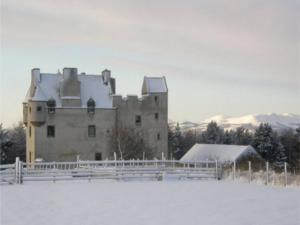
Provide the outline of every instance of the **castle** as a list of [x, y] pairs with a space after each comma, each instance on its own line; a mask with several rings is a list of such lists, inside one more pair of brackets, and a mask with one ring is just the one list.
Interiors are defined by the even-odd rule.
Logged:
[[78, 154], [82, 160], [103, 160], [111, 157], [110, 152], [110, 141], [111, 132], [118, 127], [123, 127], [133, 129], [141, 134], [143, 142], [151, 148], [156, 158], [162, 158], [162, 153], [167, 157], [168, 141], [168, 91], [165, 77], [144, 77], [142, 88], [142, 96], [129, 95], [124, 98], [120, 95], [116, 95], [116, 83], [109, 70], [104, 70], [101, 75], [90, 75], [83, 73], [78, 74], [77, 68], [64, 68], [62, 73], [59, 72], [55, 74], [41, 73], [39, 69], [32, 69], [31, 74], [31, 83], [23, 105], [23, 121], [26, 126], [26, 162], [34, 162], [37, 158], [47, 161], [75, 161]]

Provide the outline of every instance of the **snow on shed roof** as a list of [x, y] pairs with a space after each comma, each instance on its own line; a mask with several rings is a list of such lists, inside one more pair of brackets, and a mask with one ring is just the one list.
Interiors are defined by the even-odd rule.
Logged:
[[144, 79], [142, 91], [142, 94], [157, 93], [163, 93], [168, 91], [165, 77], [146, 77], [145, 75]]
[[[80, 82], [80, 90], [81, 94], [79, 97], [81, 100], [82, 107], [86, 107], [87, 102], [89, 98], [93, 98], [96, 104], [96, 108], [112, 108], [112, 96], [109, 94], [111, 93], [110, 86], [103, 83], [102, 76], [98, 75], [78, 75], [78, 79]], [[52, 98], [56, 101], [57, 107], [62, 107], [62, 99], [59, 95], [60, 83], [63, 79], [63, 76], [60, 74], [49, 74], [41, 73], [39, 77], [33, 77], [33, 81], [36, 88], [34, 94], [34, 96], [30, 97], [30, 92], [29, 90], [25, 98], [25, 103], [29, 100], [36, 101], [47, 101]]]
[[249, 146], [237, 145], [232, 145], [212, 144], [196, 144], [179, 160], [183, 162], [192, 161], [217, 160], [221, 162], [233, 161], [245, 155], [258, 154], [252, 146], [248, 145]]

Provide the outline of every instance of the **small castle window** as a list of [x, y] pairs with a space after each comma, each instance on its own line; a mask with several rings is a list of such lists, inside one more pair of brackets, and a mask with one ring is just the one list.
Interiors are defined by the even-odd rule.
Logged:
[[55, 127], [53, 126], [47, 126], [47, 137], [55, 137]]
[[95, 160], [96, 160], [99, 161], [97, 160], [101, 161], [102, 159], [102, 153], [100, 152], [96, 152], [95, 155]]
[[90, 98], [87, 103], [87, 112], [90, 114], [94, 114], [95, 112], [95, 105], [96, 105], [94, 100], [91, 98]]
[[157, 140], [160, 140], [161, 136], [160, 138], [160, 133], [157, 133]]
[[95, 137], [96, 135], [96, 126], [94, 125], [89, 125], [88, 128], [88, 137]]
[[141, 125], [141, 115], [136, 115], [135, 120], [135, 124], [137, 125]]
[[29, 137], [31, 137], [31, 126], [29, 126]]
[[42, 111], [42, 107], [41, 106], [37, 106], [37, 111], [40, 112]]
[[50, 99], [49, 101], [48, 99], [47, 105], [48, 109], [48, 113], [55, 113], [56, 101], [54, 99]]
[[159, 114], [157, 113], [155, 113], [155, 119], [158, 120], [159, 118]]
[[159, 102], [159, 96], [155, 96], [154, 99], [156, 104], [157, 103]]

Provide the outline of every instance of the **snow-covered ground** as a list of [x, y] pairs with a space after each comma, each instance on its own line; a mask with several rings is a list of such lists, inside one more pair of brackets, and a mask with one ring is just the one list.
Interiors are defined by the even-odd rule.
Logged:
[[117, 225], [141, 225], [145, 224], [154, 225], [168, 224], [173, 225], [193, 224], [216, 225], [300, 225], [300, 188], [269, 187], [260, 185], [235, 183], [223, 181], [166, 181], [162, 182], [150, 181], [115, 182], [111, 181], [94, 181], [90, 183], [86, 182], [59, 182], [55, 183], [41, 182], [26, 183], [22, 185], [13, 185], [1, 186], [1, 225], [12, 225], [26, 224], [35, 225], [104, 225], [108, 224]]

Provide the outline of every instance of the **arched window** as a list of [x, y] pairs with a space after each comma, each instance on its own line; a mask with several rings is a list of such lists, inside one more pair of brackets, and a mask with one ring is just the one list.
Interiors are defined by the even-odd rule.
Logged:
[[55, 113], [56, 101], [52, 98], [48, 100], [47, 105], [48, 109], [48, 113]]
[[94, 100], [91, 98], [87, 101], [87, 112], [91, 114], [94, 114], [95, 112], [95, 105], [96, 105]]

